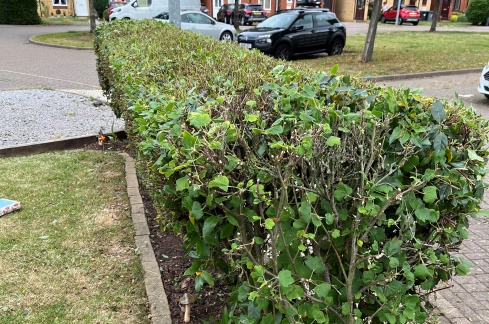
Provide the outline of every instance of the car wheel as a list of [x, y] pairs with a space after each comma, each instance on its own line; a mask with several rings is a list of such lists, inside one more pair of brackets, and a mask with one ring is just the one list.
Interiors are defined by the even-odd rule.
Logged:
[[242, 15], [241, 18], [240, 25], [244, 26], [246, 24], [245, 19], [244, 15], [243, 17]]
[[489, 94], [484, 94], [484, 95], [488, 100], [489, 98]]
[[286, 60], [286, 61], [290, 60], [291, 56], [291, 50], [289, 46], [285, 44], [281, 44], [283, 45], [279, 45], [275, 52], [275, 58], [277, 59]]
[[220, 37], [220, 40], [227, 43], [231, 43], [233, 40], [233, 38], [231, 33], [227, 31], [226, 31], [222, 33]]
[[415, 22], [413, 22], [413, 26], [417, 26], [419, 23], [419, 21]]
[[384, 24], [386, 23], [386, 19], [384, 15], [381, 17], [381, 23], [385, 23]]
[[399, 17], [398, 21], [398, 25], [402, 25], [403, 23], [403, 21], [401, 17]]
[[335, 38], [331, 44], [328, 53], [329, 56], [332, 56], [341, 55], [343, 50], [344, 45], [342, 40], [338, 38]]

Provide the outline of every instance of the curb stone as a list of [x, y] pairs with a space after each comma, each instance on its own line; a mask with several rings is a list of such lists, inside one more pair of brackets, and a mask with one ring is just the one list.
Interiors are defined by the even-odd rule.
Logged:
[[397, 80], [412, 79], [432, 77], [439, 76], [443, 76], [463, 74], [472, 73], [481, 73], [483, 68], [470, 68], [468, 69], [451, 70], [443, 71], [424, 72], [420, 73], [402, 74], [394, 75], [378, 76], [366, 77], [362, 77], [365, 79], [376, 82], [392, 80]]
[[160, 272], [151, 243], [149, 228], [145, 216], [143, 203], [139, 191], [139, 185], [135, 169], [135, 160], [126, 153], [119, 153], [126, 159], [126, 178], [128, 195], [130, 200], [131, 208], [131, 213], [135, 229], [135, 242], [140, 254], [140, 258], [143, 268], [145, 285], [148, 298], [150, 305], [151, 317], [152, 323], [159, 324], [172, 324], [171, 315], [165, 291], [163, 285]]
[[51, 44], [42, 42], [34, 41], [32, 38], [40, 35], [36, 35], [29, 38], [29, 43], [37, 45], [44, 46], [59, 48], [71, 49], [78, 50], [95, 50], [91, 47], [80, 47], [63, 45]]

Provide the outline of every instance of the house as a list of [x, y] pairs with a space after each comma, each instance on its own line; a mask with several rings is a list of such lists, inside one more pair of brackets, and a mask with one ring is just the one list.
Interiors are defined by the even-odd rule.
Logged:
[[[320, 0], [320, 8], [327, 8], [336, 13], [339, 20], [343, 22], [362, 21], [367, 20], [368, 14], [369, 0]], [[272, 15], [279, 10], [295, 8], [298, 0], [239, 0], [239, 3], [260, 3], [267, 12], [268, 16]], [[441, 11], [440, 15], [442, 20], [447, 20], [455, 12], [461, 12], [465, 11], [470, 0], [441, 0]], [[216, 17], [217, 12], [222, 5], [228, 3], [233, 4], [234, 0], [202, 0], [201, 2], [209, 9], [209, 13], [212, 17]], [[420, 11], [434, 11], [435, 0], [401, 0], [401, 3], [412, 5], [416, 5]], [[389, 8], [397, 4], [397, 0], [381, 0], [386, 1]], [[371, 1], [373, 5], [373, 0]]]
[[58, 8], [61, 12], [61, 16], [62, 18], [65, 12], [67, 17], [71, 17], [88, 18], [89, 16], [89, 7], [88, 0], [38, 0], [38, 10], [42, 10], [45, 6], [49, 8], [48, 15], [50, 18], [52, 13], [56, 18], [56, 11]]

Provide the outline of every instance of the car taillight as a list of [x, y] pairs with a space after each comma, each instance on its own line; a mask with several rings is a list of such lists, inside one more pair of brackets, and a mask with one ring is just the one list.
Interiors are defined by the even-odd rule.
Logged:
[[250, 14], [253, 12], [250, 10], [245, 10], [244, 13], [246, 14]]
[[263, 14], [267, 14], [267, 11], [265, 10], [263, 10]]
[[200, 11], [202, 11], [202, 8], [200, 8]]
[[231, 12], [231, 10], [228, 10], [227, 13], [230, 14]]

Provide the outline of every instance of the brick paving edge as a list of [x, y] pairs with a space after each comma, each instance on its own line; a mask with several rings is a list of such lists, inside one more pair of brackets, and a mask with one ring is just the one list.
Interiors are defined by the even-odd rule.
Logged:
[[156, 260], [149, 236], [150, 234], [148, 225], [146, 220], [144, 207], [142, 198], [139, 192], [139, 185], [136, 173], [134, 159], [126, 153], [119, 153], [126, 159], [126, 167], [125, 165], [126, 174], [127, 190], [131, 206], [131, 214], [135, 230], [135, 239], [136, 245], [139, 250], [144, 273], [144, 278], [146, 290], [150, 306], [152, 323], [159, 324], [172, 324], [171, 315], [166, 294], [164, 289], [158, 264]]
[[481, 73], [483, 68], [471, 68], [467, 69], [452, 70], [440, 71], [426, 72], [406, 74], [390, 75], [382, 76], [362, 77], [370, 81], [378, 82], [382, 81], [395, 80], [414, 79], [440, 76], [444, 76], [464, 74], [471, 73]]
[[29, 43], [37, 45], [44, 46], [59, 48], [71, 49], [78, 50], [91, 50], [93, 51], [94, 49], [90, 47], [81, 47], [71, 46], [52, 44], [42, 42], [34, 41], [32, 38], [40, 35], [36, 35], [29, 38]]

